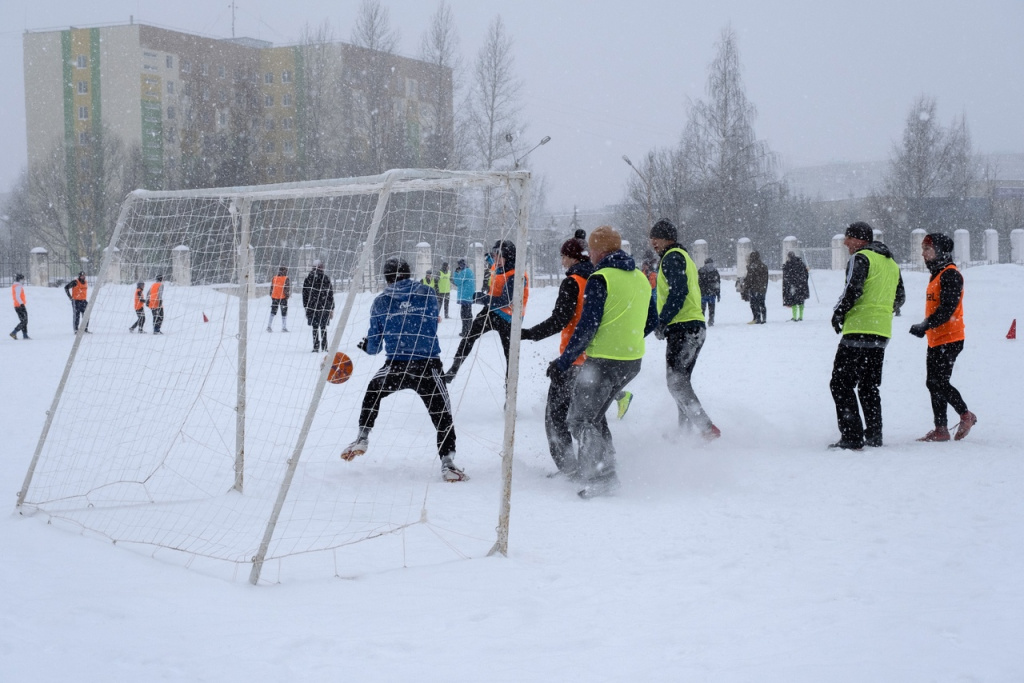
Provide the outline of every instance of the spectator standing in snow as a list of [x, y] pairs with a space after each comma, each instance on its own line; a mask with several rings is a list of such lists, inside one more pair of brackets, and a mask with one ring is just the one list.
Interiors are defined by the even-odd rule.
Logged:
[[475, 293], [475, 274], [467, 265], [465, 259], [458, 259], [457, 267], [452, 277], [452, 281], [456, 289], [457, 302], [460, 307], [460, 316], [462, 327], [459, 336], [464, 338], [469, 332], [473, 317], [472, 310], [472, 304]]
[[706, 338], [706, 326], [700, 306], [701, 293], [696, 266], [689, 254], [677, 241], [677, 230], [671, 222], [660, 219], [649, 232], [649, 242], [661, 258], [656, 295], [657, 324], [656, 333], [658, 337], [667, 340], [666, 359], [668, 388], [677, 405], [679, 426], [697, 430], [705, 440], [717, 439], [721, 434], [704, 410], [692, 386], [692, 373]]
[[315, 260], [312, 269], [303, 282], [302, 299], [308, 325], [312, 326], [313, 344], [312, 353], [327, 351], [328, 344], [326, 328], [333, 317], [334, 307], [334, 293], [330, 279], [324, 272], [323, 261]]
[[744, 299], [749, 301], [754, 320], [747, 324], [766, 324], [766, 305], [765, 301], [769, 277], [767, 266], [763, 262], [758, 251], [752, 251], [748, 258], [747, 273], [744, 279], [745, 294]]
[[163, 281], [163, 274], [156, 276], [156, 281], [151, 285], [147, 302], [147, 306], [150, 308], [153, 324], [153, 335], [163, 335], [161, 330], [164, 317], [163, 292], [164, 288]]
[[927, 337], [926, 368], [926, 385], [930, 393], [935, 427], [919, 440], [929, 442], [948, 441], [950, 436], [947, 426], [947, 405], [952, 406], [960, 418], [954, 439], [960, 440], [967, 436], [977, 420], [976, 415], [969, 410], [960, 393], [950, 382], [954, 364], [964, 347], [965, 333], [963, 303], [964, 279], [951, 258], [955, 242], [943, 233], [933, 233], [925, 236], [922, 245], [922, 255], [930, 273], [930, 279], [926, 291], [925, 320], [910, 327], [910, 333], [918, 337]]
[[136, 288], [133, 293], [133, 306], [136, 316], [136, 320], [129, 329], [129, 333], [137, 331], [141, 334], [144, 334], [144, 327], [146, 319], [145, 308], [146, 297], [144, 281], [140, 281], [136, 284]]
[[452, 274], [449, 269], [449, 263], [445, 260], [442, 264], [436, 279], [436, 288], [440, 306], [443, 311], [445, 320], [449, 318], [449, 306], [450, 294], [452, 286]]
[[19, 320], [18, 324], [10, 334], [11, 338], [16, 340], [19, 330], [22, 334], [24, 339], [30, 339], [27, 333], [28, 318], [26, 300], [26, 296], [23, 284], [24, 278], [22, 274], [18, 273], [15, 276], [11, 289], [14, 310]]
[[583, 352], [587, 355], [576, 377], [568, 414], [569, 431], [579, 444], [577, 457], [578, 479], [584, 484], [578, 495], [585, 498], [613, 493], [618, 487], [614, 448], [604, 415], [615, 397], [639, 372], [645, 348], [644, 338], [654, 327], [656, 316], [648, 280], [636, 266], [632, 258], [621, 249], [621, 235], [611, 226], [601, 226], [592, 232], [588, 240], [588, 249], [596, 271], [588, 278], [584, 291], [584, 301], [579, 320], [562, 354], [548, 365], [547, 375], [553, 379], [569, 370]]
[[[454, 379], [459, 369], [481, 335], [490, 330], [495, 330], [499, 335], [506, 362], [506, 373], [511, 339], [512, 311], [516, 272], [516, 246], [512, 241], [500, 240], [494, 244], [494, 269], [491, 276], [489, 293], [477, 293], [474, 303], [482, 304], [485, 308], [475, 317], [468, 333], [459, 344], [451, 366], [443, 377], [448, 384]], [[522, 305], [522, 314], [525, 314], [529, 293], [529, 282], [524, 273], [524, 285]]]
[[287, 267], [281, 266], [271, 282], [271, 305], [270, 316], [268, 320], [267, 332], [272, 332], [272, 327], [273, 319], [280, 308], [282, 320], [282, 332], [288, 332], [287, 325], [288, 303], [291, 292], [291, 285]]
[[[854, 222], [846, 229], [844, 243], [851, 255], [847, 267], [845, 287], [831, 319], [835, 332], [842, 335], [834, 361], [830, 389], [836, 406], [837, 420], [841, 436], [830, 448], [859, 450], [864, 446], [882, 447], [882, 414], [879, 387], [881, 383], [885, 349], [891, 334], [894, 310], [905, 302], [905, 292], [900, 270], [887, 246], [873, 239], [873, 229], [865, 222]], [[865, 416], [862, 423], [858, 400]]]
[[454, 463], [456, 439], [447, 388], [441, 376], [442, 367], [437, 331], [439, 316], [438, 300], [432, 288], [411, 280], [409, 264], [400, 258], [390, 258], [382, 268], [387, 287], [372, 303], [368, 334], [357, 346], [368, 354], [375, 355], [385, 348], [386, 358], [384, 365], [370, 380], [361, 406], [358, 438], [341, 453], [341, 459], [349, 461], [366, 452], [369, 438], [377, 417], [382, 399], [405, 388], [415, 391], [426, 407], [437, 433], [437, 447], [443, 480], [451, 482], [462, 481], [468, 478]]
[[[584, 303], [584, 293], [587, 280], [594, 268], [589, 259], [586, 243], [572, 237], [563, 243], [560, 249], [561, 262], [566, 271], [566, 276], [561, 283], [551, 315], [544, 321], [522, 331], [522, 340], [538, 341], [561, 332], [559, 354], [564, 352], [580, 319]], [[576, 377], [586, 355], [580, 354], [565, 372], [551, 372], [545, 412], [545, 429], [551, 455], [560, 473], [573, 477], [577, 477], [577, 461], [568, 424], [568, 412]], [[608, 430], [606, 420], [602, 425], [604, 432]]]
[[792, 251], [787, 254], [787, 259], [782, 268], [783, 278], [782, 283], [783, 305], [791, 308], [792, 314], [791, 321], [803, 321], [804, 303], [810, 295], [808, 283], [809, 271], [803, 260]]
[[[86, 275], [83, 271], [78, 274], [77, 278], [67, 283], [64, 288], [65, 292], [72, 304], [73, 308], [73, 329], [76, 334], [79, 330], [80, 322], [87, 306], [88, 290]], [[87, 326], [84, 331], [89, 333]]]
[[720, 274], [714, 264], [714, 260], [709, 257], [698, 271], [698, 282], [701, 300], [701, 312], [707, 316], [706, 320], [709, 327], [714, 325], [716, 302], [721, 300], [721, 279]]

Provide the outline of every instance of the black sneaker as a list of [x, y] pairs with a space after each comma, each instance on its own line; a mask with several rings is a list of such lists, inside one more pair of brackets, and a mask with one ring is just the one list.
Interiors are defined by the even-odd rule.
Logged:
[[841, 440], [828, 445], [828, 449], [832, 450], [841, 449], [846, 450], [861, 451], [863, 447], [862, 443], [853, 442], [844, 440]]
[[876, 437], [869, 437], [865, 439], [865, 445], [869, 447], [877, 448], [883, 446], [883, 441], [881, 436]]

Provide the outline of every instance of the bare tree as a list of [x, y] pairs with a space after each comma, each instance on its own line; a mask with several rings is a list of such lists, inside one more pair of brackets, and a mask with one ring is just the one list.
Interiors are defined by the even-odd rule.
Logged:
[[369, 173], [381, 173], [404, 156], [404, 133], [395, 114], [395, 100], [401, 95], [395, 91], [394, 64], [395, 51], [399, 38], [398, 32], [391, 27], [388, 10], [377, 0], [362, 0], [352, 35], [353, 44], [364, 49], [356, 56], [355, 64], [348, 66], [348, 78], [361, 101], [356, 105], [356, 114], [361, 118], [363, 138], [356, 151], [361, 152]]
[[761, 191], [764, 186], [775, 182], [775, 159], [766, 144], [756, 138], [753, 127], [757, 109], [747, 99], [742, 82], [739, 55], [734, 31], [728, 27], [723, 30], [716, 57], [710, 65], [706, 89], [707, 99], [692, 104], [680, 148], [679, 158], [685, 169], [683, 173], [689, 187], [685, 201], [691, 207], [690, 220], [709, 236], [709, 245], [714, 253], [723, 253], [731, 240], [745, 236], [754, 239], [755, 243], [774, 237], [772, 227], [764, 222], [766, 214], [763, 203], [768, 195]]
[[888, 233], [903, 239], [895, 241], [897, 253], [901, 253], [903, 244], [909, 244], [909, 233], [915, 229], [952, 231], [970, 225], [977, 211], [972, 209], [970, 196], [978, 177], [977, 164], [972, 153], [970, 136], [964, 116], [955, 119], [949, 128], [944, 128], [937, 118], [937, 104], [934, 98], [921, 95], [913, 103], [908, 113], [901, 141], [894, 145], [888, 171], [881, 189], [869, 196], [869, 204], [881, 227]]
[[297, 66], [297, 92], [302, 94], [302, 106], [296, 108], [297, 147], [300, 178], [304, 180], [343, 176], [347, 170], [344, 160], [347, 138], [346, 127], [341, 123], [351, 115], [353, 104], [350, 91], [343, 87], [342, 57], [329, 22], [325, 21], [317, 27], [304, 26], [298, 52], [300, 62]]
[[430, 64], [429, 79], [422, 91], [423, 98], [432, 110], [432, 130], [427, 132], [422, 160], [424, 166], [441, 169], [456, 168], [460, 166], [463, 146], [457, 138], [457, 128], [453, 104], [456, 98], [459, 87], [458, 73], [461, 69], [461, 59], [458, 52], [459, 40], [455, 27], [453, 12], [447, 2], [441, 0], [421, 43], [421, 60]]
[[468, 128], [471, 163], [482, 170], [492, 170], [503, 159], [509, 156], [509, 144], [505, 137], [511, 135], [515, 144], [519, 132], [520, 99], [522, 84], [514, 73], [513, 39], [508, 35], [501, 17], [497, 16], [489, 26], [487, 38], [480, 50], [473, 71], [471, 89], [468, 96], [469, 119], [467, 123]]
[[142, 185], [144, 174], [141, 150], [127, 147], [122, 139], [104, 127], [84, 144], [66, 147], [64, 140], [56, 140], [46, 160], [31, 167], [24, 174], [13, 192], [8, 208], [11, 221], [27, 232], [28, 238], [53, 252], [56, 258], [73, 262], [83, 258], [98, 264], [104, 248], [108, 245], [122, 201], [129, 192]]

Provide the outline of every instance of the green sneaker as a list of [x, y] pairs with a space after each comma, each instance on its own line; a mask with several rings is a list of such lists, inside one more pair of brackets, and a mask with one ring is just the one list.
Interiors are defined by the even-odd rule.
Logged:
[[633, 396], [632, 392], [624, 391], [621, 397], [616, 400], [617, 406], [617, 417], [619, 420], [623, 419], [627, 412], [631, 403]]

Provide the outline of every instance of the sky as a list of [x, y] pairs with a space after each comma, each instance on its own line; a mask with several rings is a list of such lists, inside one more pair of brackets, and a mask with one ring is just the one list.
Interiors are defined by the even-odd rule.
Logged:
[[[783, 170], [829, 163], [886, 160], [901, 134], [907, 112], [917, 95], [934, 96], [943, 125], [965, 114], [977, 153], [1024, 153], [1024, 80], [1020, 76], [1024, 47], [1019, 31], [1024, 22], [1024, 3], [1019, 0], [902, 0], [865, 0], [861, 2], [728, 0], [713, 3], [672, 0], [625, 3], [579, 0], [497, 2], [492, 0], [451, 0], [467, 74], [491, 22], [499, 13], [515, 43], [516, 72], [523, 84], [524, 140], [553, 138], [530, 156], [531, 167], [545, 178], [549, 209], [558, 212], [599, 207], [620, 201], [631, 171], [621, 158], [625, 154], [637, 161], [653, 149], [674, 146], [684, 128], [688, 104], [704, 96], [705, 77], [723, 28], [730, 25], [736, 31], [747, 95], [758, 111], [754, 130], [780, 157]], [[0, 59], [9, 66], [0, 75], [0, 193], [10, 187], [26, 164], [22, 32], [121, 23], [129, 20], [216, 37], [231, 37], [232, 12], [227, 1], [179, 0], [170, 3], [138, 0], [47, 1], [5, 0], [0, 3]], [[296, 43], [303, 26], [329, 21], [340, 40], [350, 38], [358, 2], [240, 0], [234, 13], [235, 35], [265, 39], [279, 45]], [[384, 0], [400, 36], [399, 53], [414, 57], [436, 3], [426, 0]]]

